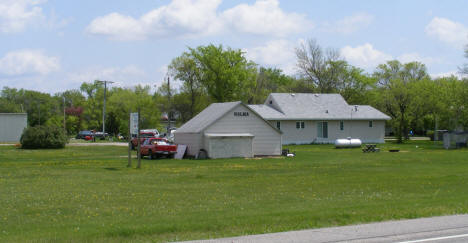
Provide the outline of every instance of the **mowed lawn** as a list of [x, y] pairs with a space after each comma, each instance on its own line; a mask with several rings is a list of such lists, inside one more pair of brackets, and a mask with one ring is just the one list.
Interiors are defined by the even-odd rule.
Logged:
[[397, 219], [452, 214], [468, 213], [468, 149], [446, 151], [435, 147], [428, 140], [401, 145], [389, 144], [379, 146], [384, 150], [390, 148], [400, 148], [401, 152], [362, 153], [361, 149], [336, 149], [328, 145], [288, 146], [298, 154], [293, 158], [233, 159], [205, 160], [142, 160], [142, 169], [127, 168], [126, 148], [111, 146], [87, 147], [68, 147], [62, 150], [23, 150], [8, 146], [0, 146], [0, 242], [44, 241], [139, 242], [153, 242], [212, 238], [293, 230]]

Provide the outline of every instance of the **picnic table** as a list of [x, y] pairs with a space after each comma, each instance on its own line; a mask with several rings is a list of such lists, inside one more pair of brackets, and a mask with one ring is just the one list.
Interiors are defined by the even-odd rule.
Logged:
[[373, 152], [380, 152], [380, 149], [376, 147], [378, 145], [374, 144], [365, 144], [365, 148], [362, 149], [364, 153]]

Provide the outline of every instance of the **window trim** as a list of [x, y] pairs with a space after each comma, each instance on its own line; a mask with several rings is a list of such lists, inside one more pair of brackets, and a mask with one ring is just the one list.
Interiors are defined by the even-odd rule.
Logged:
[[281, 130], [281, 121], [276, 121], [276, 128], [279, 130]]
[[305, 129], [305, 122], [303, 121], [296, 121], [296, 128], [297, 130], [304, 129]]
[[344, 121], [340, 121], [340, 125], [339, 123], [340, 127], [340, 131], [344, 131]]
[[371, 119], [368, 124], [369, 128], [372, 128], [373, 126], [373, 122]]

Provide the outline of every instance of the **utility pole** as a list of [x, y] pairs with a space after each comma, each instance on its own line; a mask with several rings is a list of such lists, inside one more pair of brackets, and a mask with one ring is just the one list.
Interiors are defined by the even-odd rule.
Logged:
[[[128, 140], [127, 138], [128, 142], [128, 163], [127, 167], [131, 167], [131, 143], [132, 135], [131, 120], [131, 116], [129, 116], [128, 124], [129, 131]], [[129, 110], [129, 115], [131, 114], [130, 108]]]
[[104, 85], [104, 94], [103, 111], [103, 120], [102, 127], [103, 137], [105, 133], [105, 120], [106, 104], [106, 95], [107, 87], [107, 83], [115, 83], [112, 81], [104, 81], [96, 80], [96, 82], [101, 83], [105, 84]]
[[167, 132], [167, 136], [169, 136], [169, 130], [171, 127], [171, 112], [172, 108], [171, 103], [171, 95], [170, 82], [170, 78], [168, 75], [167, 79], [168, 85], [168, 123]]
[[63, 123], [65, 134], [66, 132], [66, 120], [65, 107], [66, 103], [65, 105], [65, 96], [61, 96], [63, 97], [63, 119], [64, 119]]

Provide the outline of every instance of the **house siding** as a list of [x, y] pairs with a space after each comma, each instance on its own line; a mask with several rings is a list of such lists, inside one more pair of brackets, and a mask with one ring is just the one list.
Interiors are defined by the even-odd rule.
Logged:
[[[204, 133], [250, 133], [254, 135], [253, 142], [253, 149], [254, 155], [280, 155], [282, 147], [281, 144], [281, 134], [275, 129], [266, 124], [264, 120], [253, 112], [242, 105], [239, 105], [235, 108], [226, 114], [212, 125], [205, 129]], [[250, 116], [234, 116], [234, 112], [248, 112]]]
[[177, 144], [182, 144], [187, 145], [187, 147], [186, 154], [190, 156], [197, 156], [198, 153], [201, 148], [201, 146], [203, 143], [203, 138], [201, 134], [202, 133], [179, 133], [175, 132], [174, 135], [174, 143]]
[[[296, 144], [327, 143], [334, 143], [336, 139], [341, 138], [348, 138], [346, 137], [359, 138], [364, 143], [384, 143], [385, 127], [385, 121], [377, 120], [373, 120], [373, 127], [369, 127], [369, 120], [352, 121], [344, 120], [344, 129], [340, 131], [340, 121], [332, 120], [334, 121], [324, 121], [328, 122], [328, 138], [321, 138], [317, 137], [317, 123], [321, 121], [303, 120], [296, 120], [299, 121], [304, 121], [305, 125], [304, 129], [296, 129], [296, 121], [285, 120], [287, 121], [281, 121], [281, 130], [283, 133], [282, 139], [284, 144]], [[275, 126], [277, 121], [273, 120], [269, 122]]]

